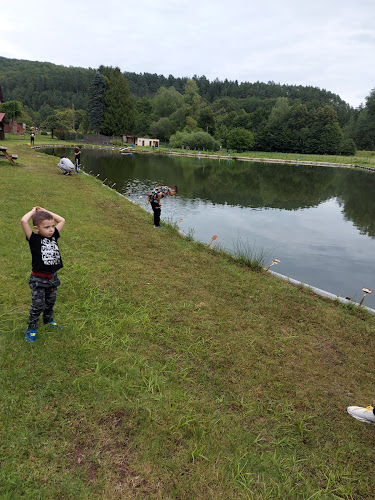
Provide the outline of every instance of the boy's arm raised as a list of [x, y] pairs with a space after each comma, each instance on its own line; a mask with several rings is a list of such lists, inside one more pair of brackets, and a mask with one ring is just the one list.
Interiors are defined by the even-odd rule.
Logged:
[[56, 223], [56, 228], [58, 229], [59, 233], [63, 228], [65, 224], [65, 219], [57, 214], [56, 214], [49, 210], [45, 209], [41, 207], [36, 207], [36, 211], [41, 210], [48, 212], [53, 216], [54, 220]]
[[21, 224], [24, 232], [28, 240], [29, 240], [32, 234], [32, 230], [29, 224], [29, 221], [36, 211], [36, 207], [33, 207], [33, 209], [24, 215], [21, 219]]

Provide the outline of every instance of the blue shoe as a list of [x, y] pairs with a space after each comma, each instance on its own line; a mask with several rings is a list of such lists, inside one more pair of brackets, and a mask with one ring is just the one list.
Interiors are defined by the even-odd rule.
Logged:
[[60, 329], [62, 329], [62, 327], [57, 324], [53, 319], [52, 317], [51, 320], [48, 322], [43, 324], [47, 325]]
[[82, 173], [78, 170], [74, 173], [78, 173], [76, 174], [80, 173]]
[[36, 340], [36, 330], [28, 329], [25, 334], [25, 339], [29, 342], [35, 342]]

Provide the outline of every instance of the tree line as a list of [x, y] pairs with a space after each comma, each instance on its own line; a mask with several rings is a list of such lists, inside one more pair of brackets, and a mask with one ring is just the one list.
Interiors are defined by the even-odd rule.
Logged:
[[68, 134], [73, 132], [88, 133], [100, 133], [110, 136], [125, 134], [158, 138], [174, 147], [215, 150], [221, 147], [237, 151], [252, 150], [329, 154], [354, 154], [356, 149], [375, 150], [375, 89], [371, 91], [364, 104], [355, 110], [337, 95], [318, 87], [285, 85], [269, 82], [210, 81], [204, 76], [178, 78], [147, 73], [139, 74], [122, 71], [118, 68], [102, 66], [96, 69], [67, 67], [46, 63], [0, 58], [0, 85], [3, 91], [5, 103], [0, 105], [9, 119], [11, 109], [21, 108], [23, 117], [28, 125]]

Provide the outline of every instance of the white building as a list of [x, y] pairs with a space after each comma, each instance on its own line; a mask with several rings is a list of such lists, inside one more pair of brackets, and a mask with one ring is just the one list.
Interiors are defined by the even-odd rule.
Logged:
[[159, 139], [147, 138], [139, 137], [132, 135], [123, 135], [123, 142], [125, 142], [129, 144], [133, 144], [139, 146], [159, 147], [159, 143], [160, 143]]
[[159, 141], [158, 139], [144, 138], [137, 138], [136, 141], [136, 145], [138, 146], [142, 146], [159, 147]]

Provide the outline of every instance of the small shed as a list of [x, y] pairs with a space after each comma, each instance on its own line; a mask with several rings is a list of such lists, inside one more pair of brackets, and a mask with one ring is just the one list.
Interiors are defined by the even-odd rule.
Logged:
[[160, 143], [159, 139], [151, 138], [138, 137], [134, 135], [123, 135], [122, 138], [123, 138], [123, 142], [125, 142], [132, 145], [142, 146], [159, 147], [159, 143]]
[[123, 142], [130, 144], [136, 144], [137, 136], [131, 135], [123, 135], [122, 138]]
[[137, 138], [136, 143], [137, 146], [142, 146], [159, 147], [159, 141], [158, 139], [146, 138]]
[[4, 123], [4, 130], [6, 133], [10, 133], [19, 135], [23, 135], [25, 133], [26, 129], [26, 123], [13, 122], [11, 123]]

